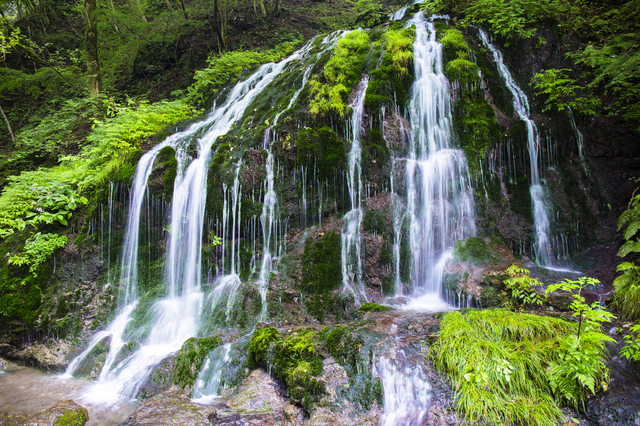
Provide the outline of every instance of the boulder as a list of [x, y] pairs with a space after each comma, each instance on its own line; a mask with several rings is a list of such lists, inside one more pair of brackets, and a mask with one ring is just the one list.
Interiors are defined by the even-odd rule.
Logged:
[[5, 412], [0, 412], [0, 426], [20, 426], [24, 425], [35, 426], [83, 426], [89, 419], [89, 415], [86, 409], [80, 406], [71, 400], [62, 401], [51, 407], [41, 412], [30, 415], [12, 415]]

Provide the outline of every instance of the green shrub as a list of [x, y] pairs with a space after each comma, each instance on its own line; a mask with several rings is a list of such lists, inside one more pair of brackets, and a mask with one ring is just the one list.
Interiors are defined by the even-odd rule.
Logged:
[[[604, 338], [578, 338], [576, 325], [561, 319], [499, 310], [473, 310], [463, 314], [456, 312], [446, 314], [442, 320], [440, 335], [430, 350], [430, 355], [439, 370], [448, 374], [454, 384], [458, 408], [470, 423], [481, 422], [504, 425], [556, 425], [562, 421], [563, 415], [557, 404], [564, 402], [574, 403], [574, 398], [583, 401], [584, 393], [606, 386], [608, 372], [602, 362], [604, 350]], [[559, 377], [563, 379], [562, 383], [557, 382]]]

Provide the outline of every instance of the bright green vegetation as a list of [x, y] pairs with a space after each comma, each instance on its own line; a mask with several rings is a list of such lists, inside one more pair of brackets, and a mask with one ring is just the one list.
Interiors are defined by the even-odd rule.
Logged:
[[210, 337], [200, 338], [191, 338], [185, 341], [182, 346], [180, 352], [176, 358], [173, 373], [173, 383], [182, 388], [193, 386], [200, 369], [208, 354], [214, 349], [223, 343], [219, 336], [215, 335]]
[[195, 72], [195, 83], [189, 87], [189, 98], [192, 102], [197, 103], [205, 102], [215, 97], [221, 87], [231, 84], [236, 83], [241, 75], [256, 65], [271, 62], [277, 62], [290, 54], [294, 49], [297, 43], [291, 42], [287, 42], [281, 44], [270, 50], [262, 51], [247, 51], [241, 50], [226, 52], [220, 55], [213, 55], [208, 58], [206, 67]]
[[275, 328], [269, 327], [255, 331], [249, 345], [248, 360], [250, 367], [262, 367], [284, 382], [291, 399], [300, 404], [307, 412], [311, 411], [325, 392], [324, 384], [317, 378], [323, 373], [323, 357], [319, 352], [318, 343], [318, 332], [314, 329], [299, 329], [287, 337], [281, 336]]
[[63, 415], [56, 420], [53, 425], [56, 426], [84, 426], [89, 419], [89, 414], [85, 408], [80, 407], [76, 410], [66, 410]]
[[472, 175], [477, 175], [482, 161], [487, 151], [500, 140], [500, 135], [494, 112], [485, 99], [484, 95], [479, 88], [479, 68], [473, 60], [474, 56], [463, 35], [459, 29], [440, 24], [437, 30], [439, 41], [443, 44], [445, 65], [444, 72], [451, 82], [460, 82], [460, 95], [453, 107], [453, 123], [456, 135], [465, 152], [469, 169]]
[[442, 320], [440, 335], [429, 352], [439, 370], [449, 375], [456, 391], [457, 407], [469, 422], [487, 421], [494, 424], [509, 425], [523, 424], [534, 425], [558, 425], [564, 417], [558, 405], [566, 403], [577, 405], [583, 401], [586, 393], [593, 393], [600, 388], [605, 388], [608, 381], [608, 372], [602, 360], [604, 353], [604, 342], [608, 337], [591, 329], [592, 336], [577, 336], [578, 327], [573, 323], [561, 319], [500, 310], [469, 311], [464, 314], [457, 312], [446, 314]]
[[[625, 261], [619, 264], [617, 269], [623, 273], [614, 280], [614, 303], [621, 319], [637, 321], [625, 338], [625, 345], [621, 351], [621, 355], [629, 359], [640, 361], [640, 314], [640, 266], [636, 265], [637, 261]], [[628, 205], [628, 209], [623, 212], [618, 220], [618, 230], [624, 229], [623, 236], [625, 242], [621, 247], [618, 253], [620, 257], [630, 257], [640, 252], [640, 205], [640, 195], [634, 195]]]
[[310, 89], [309, 113], [313, 116], [324, 116], [333, 115], [343, 119], [346, 115], [347, 107], [346, 102], [351, 88], [356, 84], [360, 77], [364, 59], [369, 50], [369, 38], [366, 32], [362, 30], [356, 30], [339, 39], [332, 57], [326, 64], [322, 74], [318, 79], [314, 78], [308, 82]]
[[547, 96], [545, 103], [546, 105], [544, 111], [554, 108], [559, 111], [563, 111], [569, 109], [587, 115], [595, 115], [600, 103], [600, 99], [581, 96], [578, 93], [584, 93], [585, 88], [576, 84], [576, 81], [568, 76], [567, 73], [572, 71], [569, 69], [549, 69], [541, 73], [536, 73], [532, 80], [537, 91]]
[[470, 50], [465, 41], [462, 33], [457, 28], [447, 28], [440, 40], [447, 52], [448, 56], [452, 58], [447, 64], [445, 68], [445, 73], [451, 81], [459, 80], [462, 83], [475, 83], [479, 81], [478, 68], [476, 64], [470, 60]]
[[521, 308], [525, 306], [542, 305], [543, 301], [542, 295], [536, 291], [534, 287], [543, 285], [536, 279], [529, 276], [529, 271], [524, 268], [517, 265], [513, 265], [506, 270], [509, 278], [504, 281], [505, 286], [510, 292], [510, 299], [504, 302], [505, 307], [513, 308], [513, 305]]
[[[462, 16], [466, 22], [487, 26], [504, 41], [507, 47], [522, 40], [537, 37], [536, 48], [543, 46], [548, 42], [540, 36], [539, 27], [546, 26], [553, 29], [557, 34], [572, 39], [572, 44], [565, 47], [567, 56], [575, 62], [577, 68], [569, 75], [565, 73], [566, 69], [551, 69], [537, 75], [537, 84], [542, 92], [549, 97], [549, 104], [563, 109], [564, 105], [575, 106], [576, 111], [587, 114], [605, 113], [623, 118], [636, 130], [640, 130], [640, 25], [637, 19], [638, 5], [636, 0], [630, 0], [616, 3], [606, 2], [547, 0], [543, 1], [525, 0], [467, 0], [462, 2], [451, 0], [431, 0], [424, 5], [431, 10]], [[601, 100], [604, 110], [597, 108]]]
[[413, 80], [413, 44], [415, 37], [415, 27], [396, 29], [387, 29], [382, 38], [384, 52], [380, 66], [370, 71], [370, 81], [365, 96], [364, 103], [370, 114], [391, 102], [395, 95], [397, 104], [402, 105], [406, 100], [407, 94]]
[[35, 278], [39, 266], [45, 261], [57, 250], [63, 247], [67, 244], [67, 237], [54, 234], [42, 234], [38, 233], [24, 245], [23, 253], [9, 257], [9, 264], [20, 266], [25, 265], [29, 265], [29, 270]]
[[367, 302], [358, 307], [358, 311], [367, 312], [382, 312], [394, 310], [394, 308], [370, 302]]

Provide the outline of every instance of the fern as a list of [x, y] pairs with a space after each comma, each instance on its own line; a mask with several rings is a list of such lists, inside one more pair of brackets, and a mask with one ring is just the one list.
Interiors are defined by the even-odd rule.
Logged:
[[[620, 313], [621, 318], [627, 320], [636, 320], [640, 319], [640, 267], [636, 266], [635, 263], [627, 261], [618, 265], [617, 270], [623, 273], [615, 279], [613, 283], [615, 291], [614, 298], [614, 303]], [[618, 256], [623, 257], [636, 253], [640, 253], [640, 238], [638, 238], [638, 232], [640, 229], [640, 195], [633, 195], [629, 204], [628, 209], [621, 214], [617, 223], [619, 231], [624, 228], [623, 238], [626, 240], [619, 250]]]

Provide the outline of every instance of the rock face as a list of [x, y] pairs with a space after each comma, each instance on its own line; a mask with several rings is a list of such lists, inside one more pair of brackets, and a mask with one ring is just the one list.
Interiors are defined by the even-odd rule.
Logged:
[[508, 267], [519, 262], [508, 248], [503, 244], [491, 238], [472, 237], [455, 243], [452, 259], [447, 262], [444, 277], [445, 285], [451, 291], [456, 294], [464, 293], [474, 297], [482, 307], [493, 307], [499, 305], [498, 294], [502, 286], [501, 280], [505, 275]]
[[42, 368], [46, 370], [63, 371], [67, 366], [69, 361], [66, 357], [71, 348], [71, 344], [65, 340], [55, 340], [51, 339], [44, 342], [35, 344], [21, 349], [7, 343], [0, 343], [0, 355], [13, 359], [20, 360], [31, 365]]
[[19, 426], [23, 425], [36, 426], [83, 426], [89, 419], [89, 415], [86, 409], [80, 406], [71, 400], [63, 401], [39, 413], [28, 415], [10, 415], [4, 412], [0, 412], [0, 426]]
[[283, 408], [286, 403], [279, 390], [277, 383], [262, 369], [258, 369], [251, 372], [249, 376], [244, 380], [238, 392], [228, 401], [228, 406], [236, 410], [254, 413], [272, 412]]
[[187, 426], [200, 426], [211, 425], [207, 417], [216, 411], [213, 408], [200, 406], [191, 402], [185, 392], [175, 387], [173, 387], [168, 390], [157, 395], [149, 399], [139, 406], [136, 410], [121, 426], [149, 426], [164, 425]]

